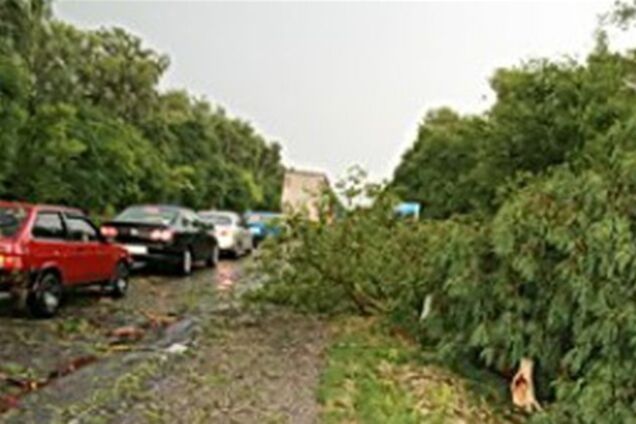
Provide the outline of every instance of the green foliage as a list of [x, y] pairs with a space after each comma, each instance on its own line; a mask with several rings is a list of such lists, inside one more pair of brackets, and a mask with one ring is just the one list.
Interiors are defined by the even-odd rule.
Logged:
[[[423, 422], [424, 418], [417, 408], [417, 401], [400, 382], [397, 376], [389, 375], [388, 371], [401, 366], [415, 359], [417, 353], [412, 347], [403, 345], [397, 340], [391, 338], [380, 330], [362, 322], [340, 320], [333, 324], [334, 342], [327, 352], [326, 369], [322, 375], [319, 391], [319, 398], [323, 406], [322, 422], [329, 423], [356, 422], [415, 423]], [[446, 405], [437, 404], [440, 409]]]
[[15, 167], [7, 183], [9, 192], [20, 198], [35, 199], [43, 202], [81, 205], [88, 210], [105, 211], [110, 206], [117, 208], [147, 199], [153, 193], [160, 193], [167, 182], [163, 180], [166, 171], [159, 155], [134, 127], [108, 117], [96, 110], [85, 109], [79, 110], [70, 105], [59, 105], [40, 108], [29, 121], [28, 129], [23, 132], [24, 144], [18, 146], [14, 161]]
[[462, 422], [483, 424], [517, 422], [516, 420], [508, 420], [503, 411], [493, 408], [499, 406], [508, 394], [495, 391], [494, 381], [480, 373], [480, 381], [475, 380], [476, 375], [468, 376], [465, 372], [462, 377], [444, 367], [438, 366], [433, 352], [422, 352], [415, 343], [401, 336], [395, 328], [391, 329], [376, 320], [356, 317], [346, 317], [330, 320], [330, 338], [332, 342], [326, 354], [326, 370], [322, 373], [318, 396], [323, 406], [321, 421], [328, 423], [357, 422], [408, 423], [442, 423]]
[[5, 0], [0, 3], [0, 157], [0, 197], [22, 199], [35, 202], [63, 203], [84, 208], [96, 214], [109, 214], [131, 203], [144, 202], [180, 203], [195, 208], [229, 208], [241, 211], [253, 208], [277, 210], [280, 206], [283, 169], [279, 145], [265, 140], [247, 123], [230, 117], [222, 110], [185, 92], [159, 92], [158, 84], [168, 66], [168, 58], [144, 46], [142, 40], [120, 29], [82, 30], [52, 19], [49, 2], [41, 0]]
[[447, 218], [455, 214], [476, 213], [489, 216], [494, 214], [504, 200], [511, 183], [516, 187], [556, 166], [568, 163], [586, 166], [597, 160], [597, 146], [612, 127], [630, 120], [634, 115], [635, 93], [626, 82], [633, 78], [636, 68], [635, 56], [612, 53], [600, 39], [597, 47], [588, 57], [585, 66], [569, 61], [555, 63], [546, 61], [532, 61], [514, 69], [499, 69], [491, 80], [491, 85], [497, 96], [497, 100], [490, 110], [479, 116], [461, 116], [446, 108], [429, 113], [421, 124], [416, 142], [405, 154], [394, 175], [392, 185], [403, 199], [423, 203], [423, 216], [431, 218]]
[[[535, 360], [537, 392], [547, 411], [532, 417], [536, 422], [635, 422], [636, 386], [632, 377], [636, 368], [636, 207], [636, 84], [636, 55], [611, 52], [601, 32], [596, 47], [584, 63], [533, 61], [516, 68], [498, 70], [491, 81], [498, 101], [480, 116], [461, 116], [446, 108], [427, 113], [414, 144], [405, 154], [387, 191], [375, 187], [369, 197], [358, 183], [341, 186], [343, 193], [372, 199], [372, 207], [355, 207], [356, 201], [347, 202], [352, 208], [337, 222], [309, 223], [292, 219], [287, 237], [262, 256], [268, 281], [259, 296], [307, 309], [331, 312], [353, 311], [384, 316], [450, 361], [463, 358], [510, 378], [523, 357]], [[392, 214], [395, 201], [389, 191], [394, 190], [404, 200], [422, 202], [424, 217], [418, 222], [397, 220]]]

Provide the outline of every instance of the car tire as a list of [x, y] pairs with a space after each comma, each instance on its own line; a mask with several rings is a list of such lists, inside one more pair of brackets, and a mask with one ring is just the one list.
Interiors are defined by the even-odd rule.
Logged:
[[219, 246], [215, 245], [212, 250], [210, 256], [206, 262], [207, 266], [211, 268], [215, 268], [217, 265], [219, 261], [220, 253]]
[[120, 262], [117, 266], [115, 273], [108, 285], [109, 294], [114, 298], [122, 298], [126, 296], [129, 286], [129, 279], [130, 273], [129, 268], [125, 264]]
[[34, 282], [30, 289], [26, 300], [27, 308], [32, 315], [37, 318], [48, 318], [52, 317], [58, 312], [62, 299], [63, 289], [61, 280], [57, 274], [53, 272], [45, 272]]
[[191, 248], [187, 248], [182, 252], [182, 256], [179, 262], [178, 271], [181, 276], [188, 276], [192, 274], [193, 266], [193, 260]]

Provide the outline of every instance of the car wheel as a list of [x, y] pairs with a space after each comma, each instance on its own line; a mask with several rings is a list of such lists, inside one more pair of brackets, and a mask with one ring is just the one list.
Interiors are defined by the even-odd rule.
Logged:
[[193, 264], [192, 251], [188, 248], [182, 252], [182, 257], [180, 261], [179, 270], [180, 274], [184, 276], [189, 276], [192, 272]]
[[210, 257], [207, 262], [207, 265], [212, 268], [216, 267], [219, 261], [220, 254], [219, 249], [217, 245], [215, 245], [212, 250]]
[[54, 272], [45, 272], [32, 286], [27, 296], [27, 307], [32, 315], [38, 318], [50, 318], [56, 314], [60, 306], [62, 298], [62, 284], [60, 278]]
[[129, 279], [130, 273], [128, 268], [125, 264], [120, 262], [117, 266], [115, 273], [113, 277], [108, 286], [109, 290], [111, 296], [115, 298], [122, 298], [126, 295], [129, 285]]

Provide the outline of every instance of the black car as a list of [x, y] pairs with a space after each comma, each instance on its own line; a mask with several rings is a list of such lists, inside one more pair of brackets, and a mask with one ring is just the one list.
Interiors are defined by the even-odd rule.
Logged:
[[192, 271], [194, 262], [204, 262], [211, 267], [216, 266], [219, 256], [219, 250], [217, 241], [213, 235], [213, 227], [203, 222], [196, 213], [189, 209], [177, 206], [161, 205], [140, 205], [127, 208], [113, 220], [104, 224], [101, 229], [103, 236], [120, 244], [129, 251], [135, 263], [161, 265], [165, 264], [170, 266], [182, 275], [189, 275]]

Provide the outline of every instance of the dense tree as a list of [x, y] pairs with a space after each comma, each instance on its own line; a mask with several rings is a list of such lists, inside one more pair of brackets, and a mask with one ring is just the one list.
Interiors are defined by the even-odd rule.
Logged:
[[[523, 358], [531, 358], [536, 365], [535, 380], [545, 411], [532, 417], [533, 422], [552, 423], [636, 422], [636, 386], [634, 382], [636, 331], [636, 54], [613, 52], [603, 31], [598, 31], [596, 48], [582, 61], [532, 61], [516, 67], [497, 70], [490, 81], [497, 98], [491, 108], [476, 116], [462, 116], [446, 108], [428, 113], [422, 122], [414, 144], [404, 155], [391, 185], [402, 199], [421, 201], [425, 212], [419, 222], [396, 220], [389, 190], [382, 190], [373, 207], [350, 211], [340, 220], [327, 226], [291, 219], [287, 242], [262, 255], [263, 270], [270, 279], [259, 297], [310, 310], [333, 312], [357, 310], [380, 315], [409, 332], [444, 361], [461, 358], [510, 378]], [[611, 17], [626, 28], [636, 20], [636, 2], [623, 3]]]
[[582, 65], [567, 59], [563, 62], [533, 61], [514, 68], [498, 70], [491, 80], [491, 85], [496, 94], [496, 102], [489, 110], [478, 116], [460, 116], [446, 108], [429, 114], [421, 124], [416, 142], [405, 154], [394, 175], [393, 185], [405, 199], [421, 202], [424, 206], [424, 216], [442, 218], [453, 215], [477, 212], [488, 215], [494, 214], [511, 188], [517, 188], [553, 167], [568, 163], [574, 166], [587, 167], [602, 159], [605, 152], [597, 152], [609, 131], [624, 124], [634, 116], [634, 98], [636, 93], [630, 80], [636, 75], [636, 65], [633, 52], [623, 55], [609, 51], [604, 37], [600, 36], [596, 48]]
[[132, 202], [176, 202], [196, 208], [224, 207], [242, 210], [253, 208], [278, 209], [282, 178], [280, 146], [259, 136], [248, 123], [228, 116], [223, 110], [184, 92], [160, 92], [157, 85], [170, 63], [167, 57], [145, 47], [141, 39], [121, 29], [81, 30], [71, 25], [53, 20], [49, 0], [2, 0], [0, 6], [0, 197], [71, 204], [99, 214], [110, 214]]
[[449, 109], [441, 109], [429, 112], [420, 127], [417, 140], [413, 147], [404, 154], [402, 162], [395, 172], [394, 184], [397, 192], [405, 198], [422, 202], [427, 217], [444, 218], [453, 213], [465, 213], [473, 209], [478, 187], [473, 184], [469, 174], [477, 166], [479, 144], [485, 136], [486, 129], [484, 120], [479, 118], [464, 118]]

